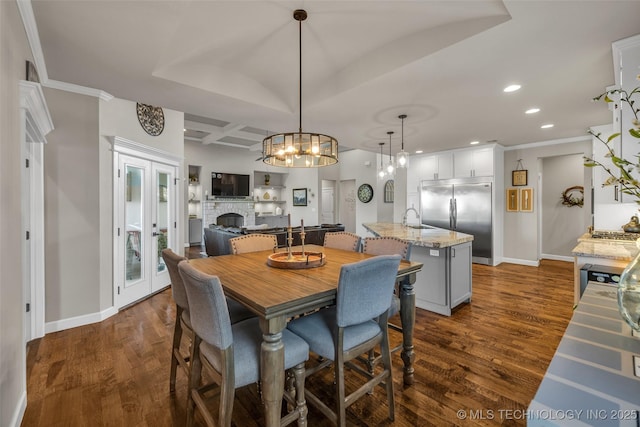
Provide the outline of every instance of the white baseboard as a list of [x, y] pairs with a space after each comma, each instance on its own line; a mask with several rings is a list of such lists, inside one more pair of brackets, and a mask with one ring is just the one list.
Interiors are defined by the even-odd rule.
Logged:
[[541, 254], [541, 258], [544, 259], [554, 260], [561, 261], [574, 262], [574, 257], [570, 256], [566, 256], [547, 254]]
[[539, 261], [537, 260], [528, 260], [520, 259], [508, 258], [504, 258], [503, 257], [502, 262], [515, 264], [524, 265], [528, 266], [539, 267]]
[[119, 311], [114, 307], [110, 307], [100, 312], [54, 321], [46, 323], [45, 326], [45, 334], [64, 330], [76, 327], [90, 324], [100, 322], [116, 314]]
[[25, 389], [22, 394], [15, 409], [14, 413], [9, 424], [10, 427], [20, 427], [26, 410], [27, 400], [27, 394]]

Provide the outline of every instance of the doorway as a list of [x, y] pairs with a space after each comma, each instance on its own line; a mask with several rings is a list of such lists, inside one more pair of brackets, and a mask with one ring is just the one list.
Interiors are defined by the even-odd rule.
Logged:
[[168, 272], [161, 255], [163, 249], [169, 247], [174, 248], [177, 241], [177, 183], [178, 170], [177, 165], [147, 159], [130, 154], [116, 153], [115, 158], [116, 167], [114, 187], [114, 217], [116, 224], [116, 235], [114, 241], [114, 304], [117, 310], [161, 290], [170, 284]]
[[355, 180], [344, 180], [340, 182], [340, 199], [339, 222], [345, 226], [345, 231], [356, 233], [356, 197]]
[[335, 223], [336, 212], [335, 205], [336, 207], [335, 198], [335, 192], [336, 180], [322, 180], [321, 185], [322, 194], [321, 195], [321, 223], [327, 224], [331, 224]]

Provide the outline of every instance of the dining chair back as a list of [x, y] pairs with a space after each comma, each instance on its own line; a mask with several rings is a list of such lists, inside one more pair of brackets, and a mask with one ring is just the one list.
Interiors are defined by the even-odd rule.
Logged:
[[[307, 400], [338, 426], [346, 426], [346, 409], [359, 398], [373, 390], [376, 385], [385, 385], [389, 410], [389, 419], [394, 420], [394, 407], [393, 384], [389, 343], [387, 328], [387, 317], [396, 276], [401, 258], [397, 255], [388, 255], [369, 258], [352, 264], [346, 264], [341, 268], [337, 290], [336, 305], [305, 316], [300, 317], [289, 322], [288, 329], [308, 342], [311, 351], [325, 359], [316, 366], [307, 370], [308, 376], [323, 369], [330, 364], [334, 364], [336, 388], [336, 399], [337, 407], [335, 412], [313, 393], [307, 392]], [[382, 357], [382, 366], [380, 372], [368, 372], [358, 366], [349, 362], [365, 352], [379, 346]], [[367, 377], [366, 383], [348, 395], [345, 390], [345, 366]]]
[[[363, 252], [372, 255], [382, 255], [399, 254], [405, 260], [409, 260], [412, 246], [410, 242], [394, 237], [366, 237], [363, 242]], [[399, 313], [401, 308], [401, 304], [399, 296], [399, 289], [396, 289], [392, 297], [391, 307], [389, 313], [389, 318], [393, 317]], [[373, 352], [369, 352], [367, 363], [370, 371], [373, 370], [373, 365], [379, 361], [380, 357], [376, 357]], [[395, 331], [402, 332], [403, 330], [402, 326], [389, 321], [388, 326]], [[391, 349], [392, 354], [402, 349], [402, 343]]]
[[348, 232], [326, 232], [324, 238], [324, 246], [332, 248], [353, 251], [359, 251], [360, 249], [361, 237], [356, 234]]
[[[191, 323], [189, 305], [186, 290], [181, 276], [178, 269], [178, 265], [182, 262], [188, 262], [187, 258], [178, 255], [169, 248], [161, 252], [164, 261], [167, 266], [171, 283], [172, 296], [176, 304], [176, 318], [173, 335], [171, 365], [170, 372], [170, 392], [175, 391], [175, 385], [178, 365], [184, 370], [187, 376], [189, 376], [190, 368], [189, 355], [181, 352], [180, 345], [183, 337], [189, 339], [190, 346], [194, 339], [194, 333]], [[255, 314], [241, 304], [234, 300], [228, 298], [227, 305], [230, 319], [233, 324], [249, 318], [255, 317]]]
[[411, 253], [411, 242], [394, 237], [366, 237], [363, 241], [363, 252], [372, 255], [385, 255], [398, 254], [405, 260], [409, 260]]
[[277, 247], [277, 236], [270, 234], [263, 234], [255, 233], [229, 239], [231, 245], [232, 253], [237, 254], [267, 250], [272, 250]]
[[174, 252], [169, 248], [162, 250], [161, 254], [168, 270], [171, 283], [171, 288], [172, 296], [176, 304], [176, 318], [174, 327], [171, 359], [170, 378], [170, 392], [174, 392], [177, 372], [177, 367], [180, 366], [185, 372], [188, 378], [190, 369], [188, 355], [181, 353], [180, 346], [183, 335], [191, 341], [193, 338], [187, 294], [181, 277], [178, 270], [178, 263], [188, 260]]
[[[190, 393], [187, 408], [187, 426], [192, 426], [194, 421], [194, 411], [197, 406], [208, 426], [231, 427], [235, 389], [258, 382], [260, 378], [260, 351], [262, 343], [262, 334], [258, 318], [252, 318], [233, 324], [230, 319], [226, 299], [220, 282], [217, 276], [208, 275], [197, 270], [188, 263], [182, 262], [178, 267], [184, 283], [190, 306], [193, 329], [197, 338], [191, 348], [192, 367], [189, 382]], [[290, 405], [290, 411], [281, 420], [281, 425], [286, 425], [297, 420], [300, 425], [306, 425], [307, 409], [304, 390], [305, 374], [305, 364], [309, 354], [309, 347], [305, 341], [286, 329], [281, 336], [284, 347], [284, 365], [294, 379], [294, 389], [284, 394]], [[216, 423], [206, 403], [205, 393], [213, 389], [217, 384], [220, 395], [219, 399], [218, 422]], [[203, 364], [210, 369], [214, 382], [203, 384], [202, 368]]]

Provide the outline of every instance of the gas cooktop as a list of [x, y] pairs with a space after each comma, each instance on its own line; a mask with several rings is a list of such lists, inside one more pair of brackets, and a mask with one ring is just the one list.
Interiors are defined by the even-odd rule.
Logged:
[[593, 231], [590, 238], [598, 239], [621, 240], [630, 241], [634, 241], [640, 238], [640, 233], [633, 233], [613, 231]]

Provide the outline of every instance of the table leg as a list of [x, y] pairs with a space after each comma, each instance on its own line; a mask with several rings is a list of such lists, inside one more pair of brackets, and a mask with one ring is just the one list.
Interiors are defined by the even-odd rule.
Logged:
[[401, 357], [404, 363], [404, 372], [403, 379], [405, 385], [410, 385], [414, 383], [414, 370], [413, 363], [415, 358], [413, 342], [413, 336], [415, 321], [415, 293], [413, 284], [416, 282], [416, 275], [415, 273], [403, 278], [400, 284], [400, 297], [401, 311], [400, 313], [403, 337], [403, 348], [401, 353]]
[[261, 347], [261, 355], [260, 364], [262, 397], [265, 409], [265, 419], [267, 427], [273, 427], [280, 426], [281, 408], [284, 389], [284, 346], [282, 340], [282, 332], [286, 324], [286, 319], [279, 317], [267, 320], [261, 318], [260, 325], [263, 335], [263, 341]]

